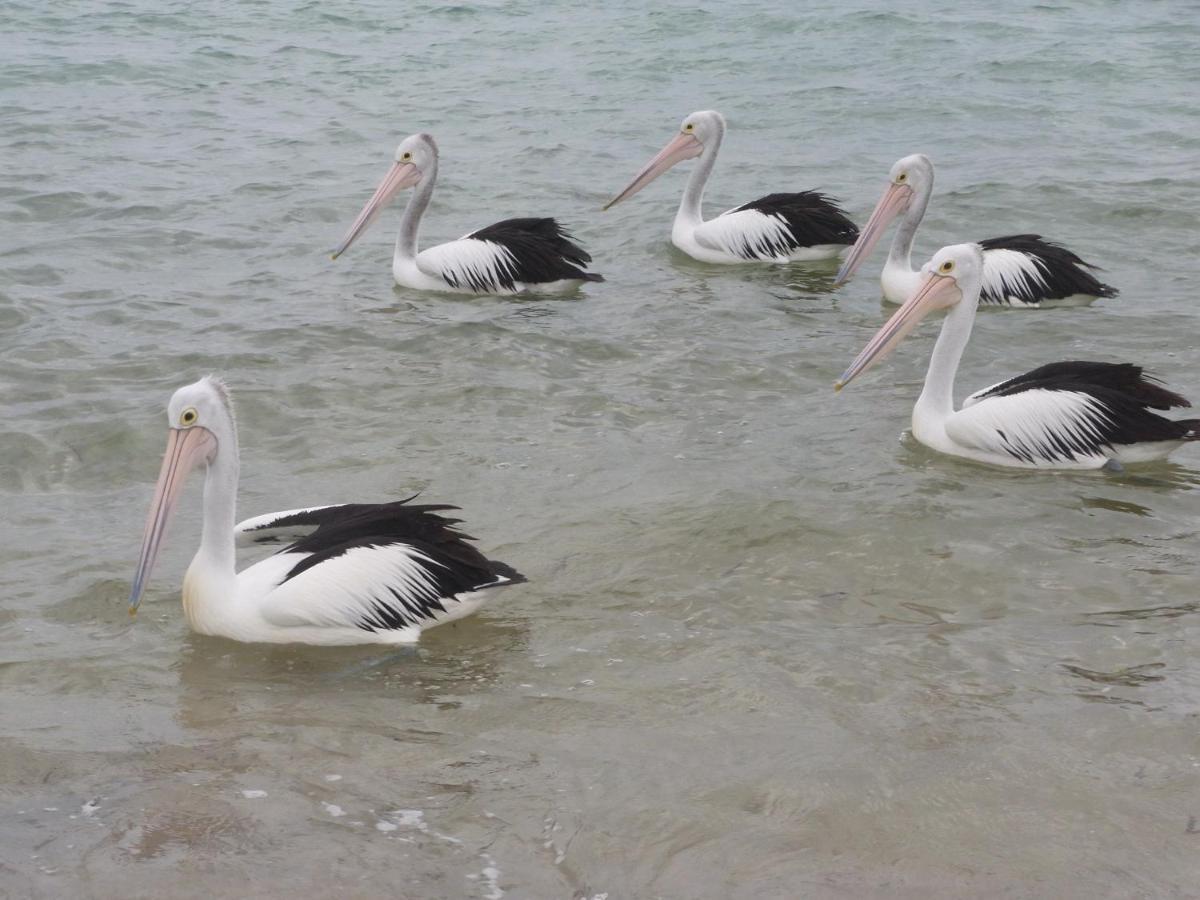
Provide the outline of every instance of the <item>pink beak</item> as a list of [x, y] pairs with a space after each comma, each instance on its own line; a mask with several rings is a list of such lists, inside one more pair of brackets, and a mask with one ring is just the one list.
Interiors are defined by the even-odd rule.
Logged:
[[898, 309], [857, 356], [835, 384], [835, 390], [839, 390], [856, 377], [887, 356], [913, 329], [924, 317], [935, 310], [949, 308], [962, 300], [962, 293], [954, 277], [930, 273], [926, 277], [913, 296]]
[[332, 259], [337, 259], [375, 220], [399, 190], [417, 184], [421, 176], [420, 170], [411, 162], [396, 162], [387, 173], [368, 202], [363, 208], [336, 249], [332, 251]]
[[218, 443], [214, 434], [204, 427], [195, 426], [185, 429], [171, 428], [168, 435], [168, 443], [146, 523], [140, 556], [129, 599], [130, 616], [136, 612], [187, 474], [202, 462], [208, 464], [216, 454]]
[[678, 163], [698, 156], [703, 152], [704, 146], [694, 135], [680, 132], [636, 175], [629, 185], [602, 208], [606, 210], [635, 194], [658, 177]]
[[913, 196], [913, 191], [909, 186], [892, 182], [884, 193], [858, 238], [843, 262], [835, 278], [835, 284], [840, 285], [849, 279], [871, 252], [891, 221], [900, 213], [906, 210]]

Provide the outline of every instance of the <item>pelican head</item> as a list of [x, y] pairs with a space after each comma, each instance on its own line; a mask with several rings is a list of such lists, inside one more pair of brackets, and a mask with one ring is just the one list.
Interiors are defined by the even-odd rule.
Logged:
[[887, 356], [920, 321], [933, 311], [952, 309], [965, 301], [977, 305], [983, 274], [983, 250], [978, 244], [966, 243], [946, 247], [938, 251], [922, 269], [922, 280], [916, 292], [890, 318], [858, 355], [834, 385], [838, 391], [856, 377]]
[[899, 215], [907, 211], [921, 198], [927, 198], [932, 189], [934, 172], [931, 160], [923, 154], [913, 154], [896, 161], [889, 173], [889, 183], [854, 245], [846, 257], [836, 276], [835, 283], [840, 284], [848, 280], [865, 260], [889, 225]]
[[207, 467], [213, 464], [222, 448], [236, 457], [237, 450], [236, 429], [228, 392], [224, 384], [214, 377], [206, 377], [175, 391], [167, 407], [169, 426], [167, 446], [145, 528], [142, 546], [129, 600], [130, 615], [136, 612], [170, 520], [188, 473], [202, 464]]
[[628, 186], [604, 206], [605, 210], [635, 194], [658, 177], [680, 162], [700, 156], [709, 146], [718, 147], [725, 130], [725, 121], [720, 113], [710, 110], [695, 112], [685, 118], [681, 124], [679, 131], [655, 157], [641, 169]]
[[332, 258], [336, 260], [377, 218], [394, 196], [402, 189], [415, 186], [429, 173], [435, 171], [438, 157], [437, 145], [430, 134], [420, 133], [405, 138], [397, 148], [393, 164], [338, 246], [332, 252]]

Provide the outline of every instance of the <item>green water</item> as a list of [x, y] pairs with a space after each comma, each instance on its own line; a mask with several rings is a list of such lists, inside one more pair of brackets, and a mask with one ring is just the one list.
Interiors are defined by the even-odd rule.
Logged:
[[[483, 4], [263, 3], [0, 3], [0, 894], [16, 897], [808, 898], [1192, 896], [1200, 883], [1198, 450], [1120, 476], [1008, 472], [940, 458], [903, 437], [937, 327], [929, 322], [869, 378], [836, 396], [830, 385], [885, 317], [876, 283], [882, 249], [847, 288], [832, 289], [833, 267], [725, 268], [695, 264], [667, 244], [684, 172], [674, 172], [607, 214], [600, 208], [695, 108], [721, 109], [731, 127], [708, 194], [708, 214], [773, 191], [821, 188], [863, 223], [895, 158], [920, 150], [938, 163], [938, 186], [917, 247], [1036, 230], [1101, 264], [1122, 296], [1079, 310], [982, 313], [960, 374], [960, 394], [1053, 359], [1135, 360], [1197, 398], [1200, 8], [1187, 3], [917, 4], [903, 14], [852, 4]], [[409, 494], [458, 504], [482, 548], [530, 576], [471, 620], [429, 633], [412, 653], [238, 645], [188, 634], [178, 602], [182, 573], [198, 540], [198, 485], [189, 493], [136, 624], [123, 609], [174, 388], [215, 370], [236, 389], [243, 455], [240, 513]], [[609, 279], [567, 299], [459, 298], [406, 292], [390, 284], [394, 211], [335, 264], [327, 255], [383, 173], [399, 138], [424, 129], [441, 145], [441, 179], [422, 232], [426, 246], [512, 215], [558, 215]]]

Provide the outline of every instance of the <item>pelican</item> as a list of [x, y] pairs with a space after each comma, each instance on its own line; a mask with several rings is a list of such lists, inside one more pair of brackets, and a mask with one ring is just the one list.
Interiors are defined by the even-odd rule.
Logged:
[[1081, 361], [1051, 363], [969, 395], [957, 412], [953, 402], [954, 381], [961, 355], [969, 339], [987, 266], [985, 253], [978, 243], [943, 247], [924, 268], [916, 290], [863, 349], [835, 385], [838, 390], [887, 355], [930, 311], [948, 310], [932, 354], [923, 389], [912, 413], [912, 433], [918, 441], [939, 452], [1002, 466], [1064, 469], [1120, 468], [1120, 464], [1162, 459], [1186, 442], [1200, 440], [1200, 419], [1170, 420], [1151, 411], [1191, 406], [1186, 399], [1168, 390], [1136, 365]]
[[728, 264], [751, 262], [781, 263], [834, 259], [854, 243], [859, 231], [832, 199], [816, 192], [774, 193], [725, 212], [706, 223], [702, 214], [702, 195], [713, 168], [726, 128], [725, 119], [716, 111], [697, 111], [683, 120], [679, 132], [604, 209], [629, 198], [679, 162], [700, 157], [688, 180], [672, 228], [672, 244], [699, 261]]
[[[1089, 270], [1095, 268], [1068, 249], [1034, 234], [1022, 234], [986, 239], [978, 243], [985, 250], [981, 304], [1027, 308], [1084, 305], [1100, 297], [1116, 297], [1118, 290], [1099, 281]], [[912, 266], [910, 259], [915, 233], [923, 218], [933, 189], [934, 169], [929, 157], [916, 153], [896, 161], [889, 174], [889, 184], [835, 278], [839, 284], [848, 280], [867, 258], [893, 218], [902, 217], [880, 278], [884, 300], [897, 305], [911, 297], [922, 277]]]
[[471, 294], [559, 293], [574, 290], [585, 282], [603, 282], [603, 276], [583, 270], [592, 259], [553, 218], [516, 218], [504, 220], [446, 243], [418, 252], [418, 234], [422, 216], [430, 201], [437, 177], [438, 149], [432, 135], [418, 134], [405, 138], [396, 149], [395, 162], [331, 256], [336, 260], [368, 227], [402, 188], [416, 187], [403, 213], [393, 258], [393, 273], [396, 283], [413, 289]]
[[[487, 559], [454, 527], [459, 521], [438, 514], [457, 507], [442, 505], [411, 505], [407, 502], [324, 506], [278, 512], [234, 524], [239, 462], [236, 426], [229, 393], [221, 381], [209, 376], [176, 391], [168, 404], [168, 443], [152, 502], [129, 601], [130, 615], [135, 614], [189, 470], [205, 465], [202, 539], [184, 579], [182, 599], [185, 616], [193, 631], [240, 641], [329, 645], [415, 643], [423, 629], [459, 619], [477, 610], [496, 587], [526, 580], [508, 565]], [[235, 544], [288, 541], [277, 553], [239, 572], [235, 571]]]

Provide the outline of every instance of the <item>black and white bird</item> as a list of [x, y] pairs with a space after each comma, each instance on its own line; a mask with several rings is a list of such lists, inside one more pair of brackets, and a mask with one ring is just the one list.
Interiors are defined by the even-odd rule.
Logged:
[[948, 310], [930, 361], [923, 389], [912, 413], [912, 434], [918, 441], [939, 452], [979, 461], [1013, 467], [1088, 469], [1162, 459], [1186, 442], [1200, 440], [1200, 419], [1171, 420], [1153, 411], [1191, 406], [1186, 399], [1168, 390], [1136, 365], [1078, 361], [1052, 363], [970, 395], [956, 412], [953, 397], [955, 375], [973, 326], [986, 267], [985, 254], [979, 244], [963, 244], [942, 248], [923, 269], [916, 290], [864, 348], [835, 385], [840, 389], [889, 353], [930, 311]]
[[402, 215], [393, 258], [393, 279], [402, 286], [423, 290], [475, 294], [560, 293], [576, 289], [585, 282], [603, 282], [603, 276], [583, 270], [592, 258], [554, 218], [516, 218], [504, 220], [455, 240], [417, 252], [420, 221], [430, 201], [437, 177], [438, 149], [432, 136], [418, 133], [403, 140], [396, 150], [395, 162], [331, 256], [336, 260], [368, 227], [402, 188], [416, 187]]
[[[1034, 234], [1018, 234], [979, 241], [985, 255], [981, 304], [1026, 308], [1083, 305], [1102, 297], [1116, 297], [1118, 290], [1099, 281], [1092, 273], [1095, 268], [1068, 249]], [[893, 218], [901, 217], [881, 278], [883, 299], [897, 305], [910, 298], [921, 278], [911, 263], [912, 245], [932, 193], [934, 174], [932, 161], [923, 154], [913, 154], [895, 162], [889, 174], [890, 182], [836, 276], [838, 284], [847, 281], [867, 258]]]
[[725, 119], [716, 111], [699, 111], [686, 117], [678, 134], [635, 176], [631, 183], [603, 208], [607, 209], [632, 196], [676, 164], [699, 156], [699, 162], [689, 177], [672, 229], [671, 242], [694, 259], [715, 263], [738, 263], [755, 262], [780, 263], [834, 259], [854, 243], [859, 231], [832, 199], [816, 192], [774, 193], [727, 211], [707, 222], [702, 217], [702, 195], [714, 166], [726, 128]]
[[[457, 507], [441, 505], [412, 505], [408, 501], [374, 504], [347, 504], [276, 512], [234, 525], [239, 463], [236, 425], [228, 391], [221, 382], [209, 376], [176, 391], [168, 404], [168, 444], [151, 506], [129, 602], [132, 615], [137, 609], [188, 472], [204, 464], [203, 525], [201, 544], [186, 573], [182, 594], [184, 614], [192, 630], [245, 642], [298, 643], [328, 645], [413, 643], [424, 629], [459, 619], [476, 611], [498, 587], [526, 580], [510, 566], [485, 558], [455, 526], [460, 520], [440, 515]], [[237, 573], [235, 543], [288, 542], [277, 553]]]

